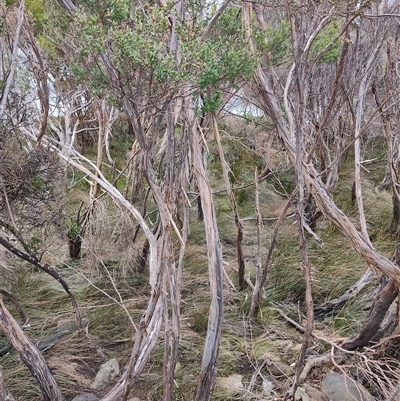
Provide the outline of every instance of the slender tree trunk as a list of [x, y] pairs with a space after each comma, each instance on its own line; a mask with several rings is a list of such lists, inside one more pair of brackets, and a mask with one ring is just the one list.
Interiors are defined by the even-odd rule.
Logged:
[[6, 107], [8, 95], [10, 91], [14, 78], [14, 74], [17, 62], [18, 55], [18, 51], [21, 28], [24, 18], [24, 0], [21, 0], [18, 10], [17, 19], [17, 25], [15, 34], [14, 38], [9, 70], [6, 76], [7, 76], [2, 93], [0, 99], [0, 119], [3, 118], [4, 112]]
[[276, 223], [269, 247], [266, 261], [260, 273], [257, 277], [253, 292], [251, 305], [249, 313], [249, 318], [254, 320], [257, 310], [260, 306], [262, 295], [262, 290], [264, 286], [271, 266], [273, 253], [275, 249], [277, 242], [278, 233], [281, 226], [287, 213], [287, 212], [293, 201], [295, 191], [291, 195], [284, 208], [281, 212]]
[[70, 258], [75, 260], [80, 258], [81, 249], [82, 243], [82, 239], [79, 234], [77, 237], [72, 239], [68, 239], [69, 255]]
[[201, 368], [199, 382], [195, 396], [193, 401], [210, 401], [214, 387], [223, 323], [223, 278], [222, 251], [219, 236], [212, 194], [207, 175], [203, 163], [201, 155], [201, 139], [198, 133], [194, 113], [194, 108], [192, 104], [187, 107], [188, 116], [191, 132], [190, 140], [194, 172], [202, 200], [207, 246], [211, 300], [208, 321], [208, 325]]
[[396, 235], [398, 228], [400, 217], [400, 203], [398, 194], [396, 194], [397, 189], [393, 188], [397, 186], [397, 183], [394, 183], [393, 186], [392, 201], [393, 207], [393, 211], [392, 218], [390, 226], [390, 232], [392, 235]]
[[212, 115], [212, 123], [216, 140], [218, 147], [219, 155], [221, 163], [223, 177], [227, 193], [230, 201], [231, 207], [234, 217], [235, 224], [237, 229], [237, 237], [236, 241], [237, 257], [238, 269], [239, 289], [242, 290], [244, 289], [246, 284], [245, 277], [245, 264], [242, 244], [243, 238], [243, 227], [241, 222], [239, 216], [236, 200], [229, 179], [227, 164], [222, 146], [220, 135], [216, 119], [214, 115]]
[[0, 369], [0, 400], [5, 401], [14, 401], [14, 399], [10, 392], [8, 390], [3, 380], [3, 374], [1, 368]]

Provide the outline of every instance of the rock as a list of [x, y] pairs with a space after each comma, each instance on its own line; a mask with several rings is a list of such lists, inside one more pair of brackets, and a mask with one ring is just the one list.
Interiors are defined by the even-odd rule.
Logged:
[[233, 374], [227, 377], [217, 377], [216, 382], [217, 386], [224, 390], [234, 393], [240, 392], [244, 390], [244, 386], [242, 382], [242, 380], [243, 376], [238, 374]]
[[281, 362], [277, 361], [270, 361], [268, 364], [268, 369], [270, 373], [274, 376], [279, 376], [277, 377], [284, 376], [292, 376], [294, 373], [294, 369], [291, 367]]
[[270, 396], [273, 392], [273, 390], [275, 386], [273, 382], [267, 377], [263, 377], [262, 387], [264, 396]]
[[118, 361], [116, 359], [112, 359], [101, 365], [93, 383], [92, 382], [91, 388], [98, 390], [101, 390], [105, 388], [111, 380], [112, 380], [120, 373]]
[[99, 399], [98, 397], [90, 393], [83, 393], [73, 398], [72, 401], [98, 401]]
[[332, 372], [329, 372], [325, 377], [322, 383], [321, 389], [323, 393], [333, 401], [371, 401], [374, 399], [372, 397], [363, 386], [357, 383], [349, 377], [344, 375]]
[[288, 349], [292, 349], [294, 345], [293, 341], [289, 340], [276, 340], [275, 339], [274, 344], [278, 349], [284, 350]]
[[313, 401], [329, 401], [328, 397], [325, 396], [322, 392], [315, 388], [307, 384], [304, 384], [304, 387], [307, 395], [309, 395], [310, 399]]
[[[307, 394], [304, 388], [302, 387], [298, 387], [296, 391], [294, 399], [296, 400], [294, 401], [311, 401], [311, 399]], [[313, 399], [312, 401], [314, 401]]]

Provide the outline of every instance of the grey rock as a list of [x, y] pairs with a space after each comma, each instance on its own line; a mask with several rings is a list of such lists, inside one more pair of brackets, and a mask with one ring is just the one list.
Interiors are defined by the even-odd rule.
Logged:
[[323, 393], [333, 401], [371, 401], [374, 399], [372, 397], [363, 386], [357, 383], [349, 377], [342, 374], [335, 373], [330, 371], [325, 377], [322, 383], [321, 390]]
[[273, 395], [275, 385], [274, 384], [268, 377], [263, 377], [262, 386], [262, 391], [264, 396], [270, 396], [272, 393]]
[[93, 394], [89, 393], [83, 393], [79, 395], [75, 397], [74, 397], [72, 401], [98, 401], [99, 399], [98, 397]]
[[297, 389], [294, 397], [295, 401], [311, 401], [311, 399], [308, 395], [303, 387], [298, 387]]
[[271, 361], [268, 365], [268, 369], [271, 374], [278, 377], [283, 376], [291, 376], [295, 373], [294, 372], [293, 368], [281, 362], [277, 361]]
[[120, 373], [118, 361], [116, 359], [112, 359], [101, 365], [93, 383], [92, 382], [91, 388], [98, 390], [103, 390], [109, 383], [112, 380]]

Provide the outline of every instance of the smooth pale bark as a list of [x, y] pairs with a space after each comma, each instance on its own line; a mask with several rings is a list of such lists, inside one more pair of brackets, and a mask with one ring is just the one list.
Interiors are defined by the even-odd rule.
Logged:
[[44, 401], [64, 401], [65, 399], [46, 362], [39, 350], [37, 348], [26, 335], [5, 306], [2, 300], [0, 298], [0, 328], [4, 333], [10, 342], [12, 346], [17, 352], [34, 377], [37, 379], [42, 392]]
[[212, 116], [212, 124], [216, 141], [218, 146], [218, 150], [221, 163], [222, 174], [225, 186], [230, 202], [231, 207], [234, 217], [235, 224], [237, 229], [236, 247], [237, 253], [238, 273], [239, 285], [239, 289], [242, 290], [245, 288], [245, 264], [242, 244], [243, 238], [243, 227], [239, 215], [235, 196], [229, 179], [228, 170], [228, 165], [226, 161], [222, 145], [218, 126], [216, 118], [213, 114]]
[[33, 58], [29, 53], [29, 49], [27, 52], [27, 56], [33, 73], [36, 81], [37, 90], [39, 95], [41, 108], [40, 129], [37, 139], [39, 143], [46, 132], [48, 119], [49, 115], [50, 105], [49, 95], [48, 78], [44, 62], [37, 43], [33, 35], [31, 25], [27, 22], [23, 25], [29, 36], [29, 42], [35, 56], [36, 60], [33, 60]]
[[373, 67], [377, 62], [377, 57], [382, 46], [384, 37], [383, 36], [371, 53], [366, 65], [364, 75], [359, 85], [357, 109], [356, 110], [356, 121], [354, 135], [354, 151], [355, 155], [354, 159], [355, 171], [355, 196], [359, 212], [359, 220], [362, 234], [366, 242], [370, 243], [364, 209], [363, 201], [362, 197], [361, 178], [362, 159], [361, 158], [361, 136], [362, 124], [364, 119], [365, 99], [367, 91], [370, 89], [370, 83]]
[[223, 319], [223, 277], [222, 252], [215, 212], [212, 193], [206, 171], [204, 167], [202, 155], [202, 139], [198, 132], [197, 125], [197, 121], [194, 115], [195, 108], [192, 104], [187, 106], [188, 121], [191, 125], [191, 136], [190, 140], [194, 173], [199, 191], [202, 201], [202, 208], [203, 212], [207, 246], [211, 301], [208, 318], [208, 324], [198, 387], [194, 399], [196, 401], [207, 401], [211, 399], [214, 386], [222, 333]]

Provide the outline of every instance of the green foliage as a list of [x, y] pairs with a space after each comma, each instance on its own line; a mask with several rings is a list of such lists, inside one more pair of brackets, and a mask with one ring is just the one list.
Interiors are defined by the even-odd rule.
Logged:
[[337, 23], [332, 23], [327, 25], [325, 29], [319, 32], [312, 44], [310, 49], [311, 55], [317, 56], [321, 52], [324, 51], [320, 57], [319, 56], [318, 62], [321, 63], [333, 64], [339, 59], [340, 53], [340, 40], [335, 40], [325, 51], [324, 50], [336, 36], [339, 33], [340, 29]]
[[74, 220], [68, 220], [65, 224], [67, 231], [67, 238], [72, 240], [76, 240], [81, 233], [82, 231], [82, 225]]
[[[178, 36], [180, 57], [179, 64], [170, 48], [169, 34], [170, 30], [170, 19], [174, 12], [170, 7], [158, 7], [147, 5], [142, 9], [125, 0], [115, 1], [106, 4], [92, 0], [87, 3], [83, 12], [78, 16], [79, 50], [71, 68], [73, 74], [89, 85], [96, 94], [111, 86], [108, 75], [109, 71], [104, 66], [104, 54], [107, 55], [113, 69], [117, 71], [120, 87], [124, 93], [139, 89], [143, 95], [160, 93], [164, 95], [170, 91], [175, 91], [179, 85], [191, 84], [200, 93], [205, 93], [201, 107], [203, 113], [218, 111], [220, 104], [220, 88], [227, 85], [235, 85], [238, 78], [250, 77], [255, 67], [255, 60], [250, 51], [243, 44], [240, 26], [236, 20], [237, 10], [232, 8], [227, 11], [218, 22], [219, 37], [211, 36], [204, 40], [200, 38], [205, 19], [195, 23], [197, 16], [193, 16], [193, 26], [185, 21], [181, 23], [177, 17], [174, 28]], [[90, 68], [86, 63], [91, 58]], [[134, 77], [140, 76], [140, 81]]]
[[217, 112], [219, 108], [221, 103], [220, 100], [220, 92], [218, 91], [208, 96], [203, 97], [203, 102], [201, 107], [201, 111], [203, 114], [208, 113], [215, 113]]
[[45, 9], [43, 0], [25, 0], [26, 10], [32, 15], [33, 19], [34, 22], [37, 27], [41, 29], [42, 28], [45, 21]]
[[255, 64], [255, 60], [245, 48], [239, 49], [234, 46], [232, 48], [231, 43], [223, 40], [217, 41], [208, 38], [198, 49], [198, 54], [193, 56], [197, 58], [197, 62], [199, 74], [196, 81], [200, 89], [204, 90], [208, 88], [215, 88], [220, 81], [225, 81], [232, 85], [234, 84], [237, 77], [250, 77], [254, 69]]
[[57, 56], [57, 50], [53, 40], [44, 35], [40, 34], [37, 37], [37, 38], [40, 48], [50, 56], [54, 58], [55, 57]]
[[[290, 26], [288, 21], [284, 20], [279, 22], [278, 27], [273, 27], [269, 25], [263, 30], [255, 30], [255, 39], [260, 52], [267, 56], [268, 60], [271, 65], [280, 65], [288, 62], [290, 55]], [[324, 63], [333, 64], [338, 60], [340, 53], [340, 42], [338, 39], [331, 44], [332, 39], [339, 33], [340, 29], [338, 22], [334, 22], [329, 24], [317, 35], [310, 48], [310, 54], [316, 57], [320, 52], [324, 51], [322, 55], [319, 58], [319, 63]], [[324, 50], [330, 44], [330, 45], [325, 51]]]
[[255, 39], [260, 52], [264, 53], [268, 58], [270, 65], [280, 65], [285, 63], [288, 61], [290, 46], [290, 26], [288, 21], [280, 21], [277, 27], [273, 27], [269, 25], [263, 30], [255, 30]]
[[33, 234], [29, 241], [29, 243], [27, 244], [29, 251], [33, 254], [37, 254], [40, 247], [43, 241], [42, 238], [35, 234]]

